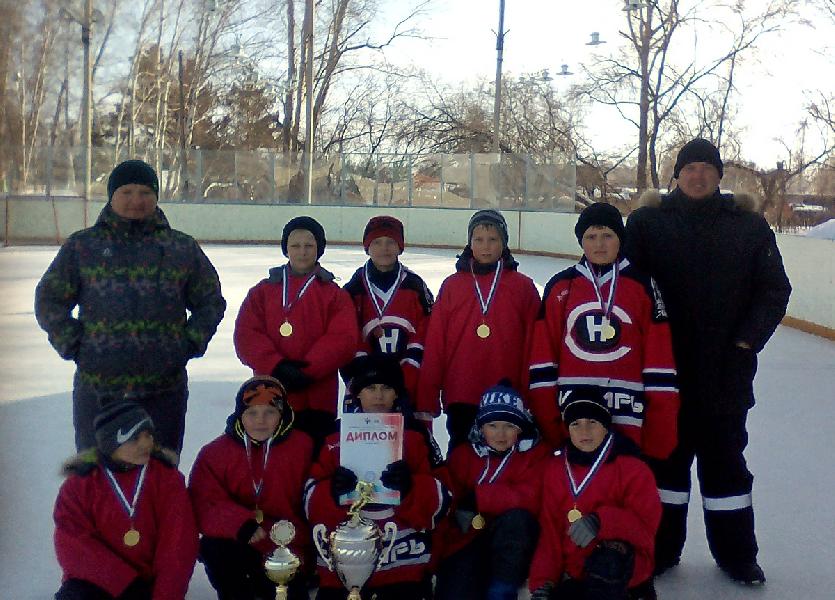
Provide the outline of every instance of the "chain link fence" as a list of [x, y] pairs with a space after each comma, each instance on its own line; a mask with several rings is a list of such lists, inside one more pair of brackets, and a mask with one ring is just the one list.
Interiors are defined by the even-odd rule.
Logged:
[[[467, 208], [493, 207], [505, 209], [573, 212], [576, 183], [575, 163], [571, 157], [556, 155], [544, 163], [520, 154], [368, 154], [341, 153], [317, 157], [314, 162], [312, 203], [318, 205], [393, 206]], [[92, 151], [91, 199], [105, 199], [107, 179], [114, 165], [128, 158], [141, 158], [154, 166], [160, 177], [160, 198], [165, 201], [197, 203], [301, 204], [306, 202], [303, 157], [267, 150], [238, 151], [234, 150], [175, 149], [138, 153], [132, 156], [108, 147], [94, 147]], [[83, 194], [84, 148], [50, 146], [32, 148], [6, 147], [4, 164], [0, 165], [0, 191], [9, 196], [78, 197]]]

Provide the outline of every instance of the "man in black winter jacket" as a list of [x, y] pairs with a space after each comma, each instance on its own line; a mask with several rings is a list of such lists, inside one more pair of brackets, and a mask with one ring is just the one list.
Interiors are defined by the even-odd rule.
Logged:
[[215, 269], [194, 238], [172, 228], [158, 205], [159, 180], [153, 168], [141, 160], [128, 160], [115, 167], [108, 181], [108, 202], [93, 226], [70, 235], [36, 287], [35, 314], [39, 325], [47, 332], [50, 342], [61, 357], [77, 364], [73, 385], [73, 420], [77, 450], [95, 446], [93, 420], [104, 402], [128, 395], [154, 419], [156, 442], [178, 453], [182, 447], [188, 396], [186, 362], [203, 355], [223, 316], [226, 305]]
[[681, 149], [674, 167], [677, 188], [667, 195], [645, 194], [642, 205], [627, 219], [625, 253], [633, 262], [657, 281], [669, 314], [680, 386], [679, 445], [668, 460], [653, 463], [664, 511], [656, 542], [656, 574], [678, 564], [685, 540], [691, 464], [697, 459], [708, 543], [715, 561], [732, 579], [748, 584], [763, 584], [766, 578], [758, 564], [751, 493], [753, 477], [747, 468], [743, 452], [747, 444], [746, 413], [754, 405], [753, 384], [758, 355], [784, 316], [791, 289], [774, 236], [764, 217], [752, 211], [753, 202], [740, 196], [721, 194], [718, 187], [724, 171], [718, 149], [705, 139], [694, 139]]

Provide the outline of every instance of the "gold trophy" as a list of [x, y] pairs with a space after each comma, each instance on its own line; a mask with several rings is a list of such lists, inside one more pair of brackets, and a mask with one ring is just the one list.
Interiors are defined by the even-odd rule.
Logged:
[[288, 600], [288, 583], [295, 575], [300, 566], [300, 560], [287, 546], [293, 539], [296, 533], [294, 525], [290, 521], [282, 520], [275, 523], [270, 530], [270, 537], [277, 547], [266, 560], [264, 566], [267, 577], [276, 584], [276, 593], [275, 600]]
[[[349, 518], [341, 523], [329, 534], [324, 524], [317, 524], [313, 529], [313, 540], [318, 552], [330, 570], [336, 573], [342, 583], [350, 592], [347, 600], [361, 600], [360, 590], [390, 552], [396, 540], [397, 526], [392, 522], [385, 523], [383, 532], [375, 522], [360, 516], [361, 509], [371, 501], [374, 485], [360, 480], [355, 488], [360, 498], [354, 502], [347, 511]], [[384, 549], [384, 541], [388, 541], [388, 546]]]

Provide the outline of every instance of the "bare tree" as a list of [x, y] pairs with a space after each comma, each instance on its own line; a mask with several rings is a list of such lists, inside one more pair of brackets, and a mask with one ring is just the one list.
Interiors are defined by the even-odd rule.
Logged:
[[[620, 33], [627, 43], [615, 56], [598, 58], [583, 70], [589, 82], [584, 87], [583, 93], [594, 102], [614, 107], [623, 118], [635, 126], [638, 134], [636, 186], [640, 192], [651, 182], [654, 187], [659, 187], [658, 158], [662, 151], [659, 146], [677, 110], [685, 110], [683, 105], [693, 97], [704, 98], [697, 90], [716, 88], [715, 80], [723, 68], [727, 66], [722, 96], [714, 111], [700, 113], [716, 121], [713, 131], [720, 141], [727, 121], [728, 100], [733, 90], [734, 69], [740, 56], [754, 48], [762, 37], [784, 26], [793, 4], [785, 0], [771, 0], [763, 11], [755, 15], [749, 15], [743, 2], [730, 2], [711, 5], [711, 16], [700, 16], [701, 3], [691, 3], [688, 7], [678, 0], [647, 0], [639, 10], [627, 11], [626, 30]], [[697, 47], [698, 33], [711, 32], [723, 41], [717, 52], [715, 42], [708, 49]], [[685, 51], [685, 45], [693, 43], [693, 52]], [[677, 58], [682, 55], [690, 56], [690, 61]]]

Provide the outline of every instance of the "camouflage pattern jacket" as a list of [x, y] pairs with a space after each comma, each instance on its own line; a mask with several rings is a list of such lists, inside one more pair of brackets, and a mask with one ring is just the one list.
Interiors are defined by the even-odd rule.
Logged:
[[[132, 390], [139, 392], [165, 389], [181, 378], [188, 359], [203, 355], [223, 316], [226, 305], [214, 267], [193, 238], [172, 228], [159, 207], [153, 216], [143, 221], [128, 221], [117, 216], [107, 204], [94, 226], [75, 233], [65, 242], [36, 287], [35, 314], [40, 326], [47, 332], [50, 342], [62, 358], [75, 361], [82, 381], [103, 390]], [[78, 306], [77, 318], [72, 312]]]

